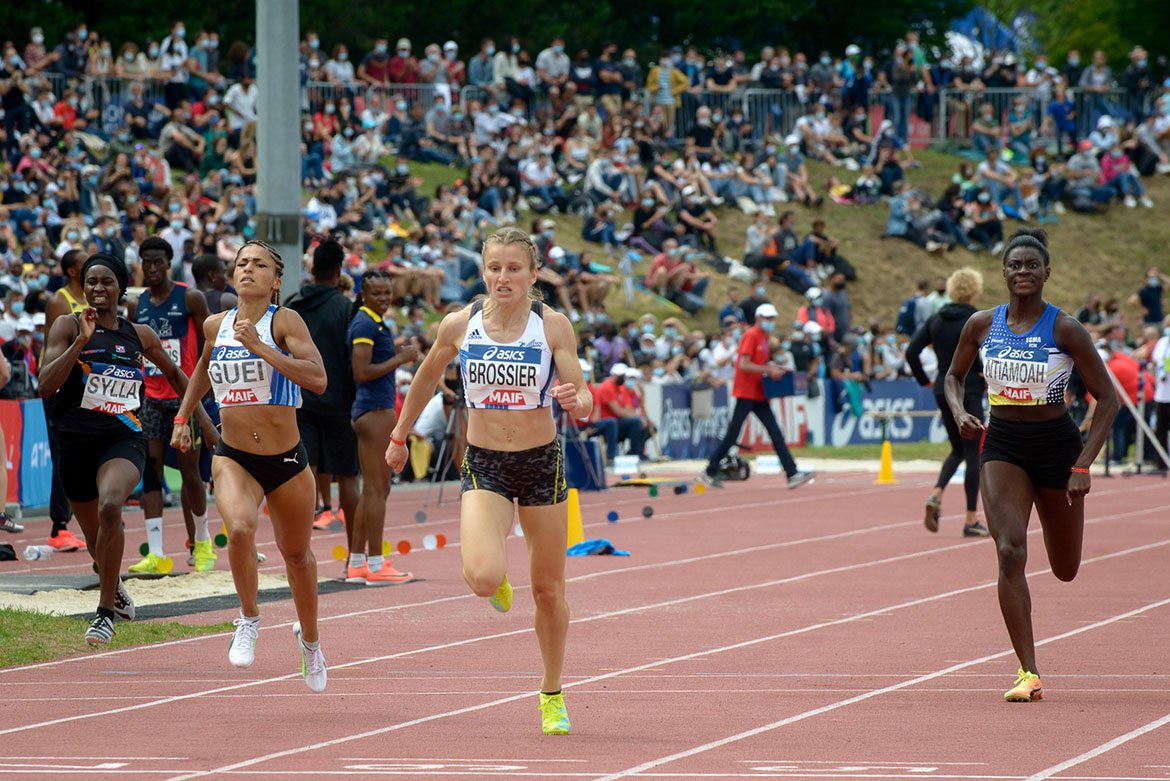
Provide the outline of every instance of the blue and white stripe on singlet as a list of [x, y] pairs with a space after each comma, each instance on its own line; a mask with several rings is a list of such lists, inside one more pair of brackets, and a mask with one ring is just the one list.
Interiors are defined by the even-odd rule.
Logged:
[[[253, 405], [282, 405], [297, 408], [301, 407], [301, 388], [238, 342], [234, 335], [234, 324], [239, 308], [234, 308], [225, 314], [218, 330], [208, 370], [216, 401], [222, 407]], [[261, 341], [286, 355], [276, 344], [272, 334], [272, 322], [277, 306], [271, 305], [255, 326]]]

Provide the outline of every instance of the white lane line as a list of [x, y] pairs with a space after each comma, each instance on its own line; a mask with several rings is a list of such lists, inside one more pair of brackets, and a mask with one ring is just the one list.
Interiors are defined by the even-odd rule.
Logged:
[[[577, 687], [664, 665], [757, 645], [818, 630], [950, 598], [954, 596], [992, 587], [996, 581], [981, 584], [913, 600], [847, 617], [828, 621], [725, 646], [647, 663], [564, 684], [564, 688]], [[322, 741], [306, 746], [289, 749], [242, 761], [200, 773], [174, 777], [169, 781], [181, 781], [210, 774], [235, 770], [283, 757], [338, 745], [403, 729], [432, 721], [485, 709], [534, 696], [536, 692], [528, 692], [454, 710], [430, 715], [348, 736]], [[1170, 603], [1168, 598], [1103, 622], [1097, 622], [1058, 636], [1037, 642], [1038, 646], [1084, 632]], [[1011, 649], [970, 662], [959, 663], [943, 671], [885, 688], [878, 692], [891, 691], [1013, 653]], [[1169, 539], [1084, 560], [1082, 565], [1119, 557], [1168, 545]], [[871, 693], [858, 698], [841, 701], [847, 705], [875, 695]], [[838, 705], [816, 710], [816, 713], [834, 709]], [[1033, 573], [1037, 575], [1049, 573], [1049, 569]]]
[[[644, 763], [617, 773], [600, 776], [595, 781], [611, 781], [637, 775], [665, 764], [693, 756], [798, 722], [879, 696], [930, 681], [954, 672], [1014, 654], [1012, 649], [963, 662], [944, 669], [813, 709], [748, 730]], [[1127, 619], [1170, 604], [1170, 599], [1165, 599], [1035, 642], [1036, 647], [1043, 646]]]
[[1052, 766], [1028, 777], [1027, 781], [1042, 781], [1075, 766], [1096, 758], [1128, 742], [1170, 723], [1170, 714], [1139, 727], [1070, 759]]

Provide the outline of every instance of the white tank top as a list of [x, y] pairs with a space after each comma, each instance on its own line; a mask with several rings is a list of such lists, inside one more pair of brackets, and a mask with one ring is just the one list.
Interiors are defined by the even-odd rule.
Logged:
[[552, 399], [548, 392], [553, 377], [552, 356], [544, 331], [542, 302], [533, 301], [526, 326], [519, 340], [509, 344], [500, 344], [487, 337], [483, 322], [483, 301], [473, 304], [460, 352], [461, 373], [467, 407], [475, 409], [504, 409], [523, 410], [549, 407]]
[[[253, 405], [281, 405], [300, 408], [302, 389], [262, 359], [240, 344], [234, 335], [234, 322], [239, 309], [233, 308], [222, 318], [208, 367], [208, 373], [217, 403], [222, 407]], [[271, 304], [268, 310], [255, 326], [261, 342], [283, 352], [276, 344], [272, 334], [273, 317], [277, 307]]]

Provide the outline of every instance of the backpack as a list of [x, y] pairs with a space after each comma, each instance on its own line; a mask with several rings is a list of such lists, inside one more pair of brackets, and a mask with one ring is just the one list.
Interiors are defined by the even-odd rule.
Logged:
[[912, 335], [915, 331], [917, 296], [904, 300], [900, 306], [895, 325], [895, 329], [898, 334]]

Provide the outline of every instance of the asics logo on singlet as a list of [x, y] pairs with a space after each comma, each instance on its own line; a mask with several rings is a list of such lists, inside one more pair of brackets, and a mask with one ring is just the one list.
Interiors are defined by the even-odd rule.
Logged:
[[113, 366], [108, 366], [99, 373], [103, 376], [124, 379], [137, 379], [138, 373], [135, 369]]
[[218, 360], [235, 360], [249, 358], [253, 357], [252, 353], [246, 348], [230, 348], [224, 347], [218, 355], [212, 356]]
[[1002, 346], [990, 352], [988, 358], [1009, 359], [1023, 359], [1030, 360], [1035, 358], [1035, 351], [1031, 348], [1020, 349], [1009, 346]]
[[502, 349], [494, 346], [487, 349], [483, 354], [482, 360], [521, 361], [525, 360], [525, 351], [522, 349]]

